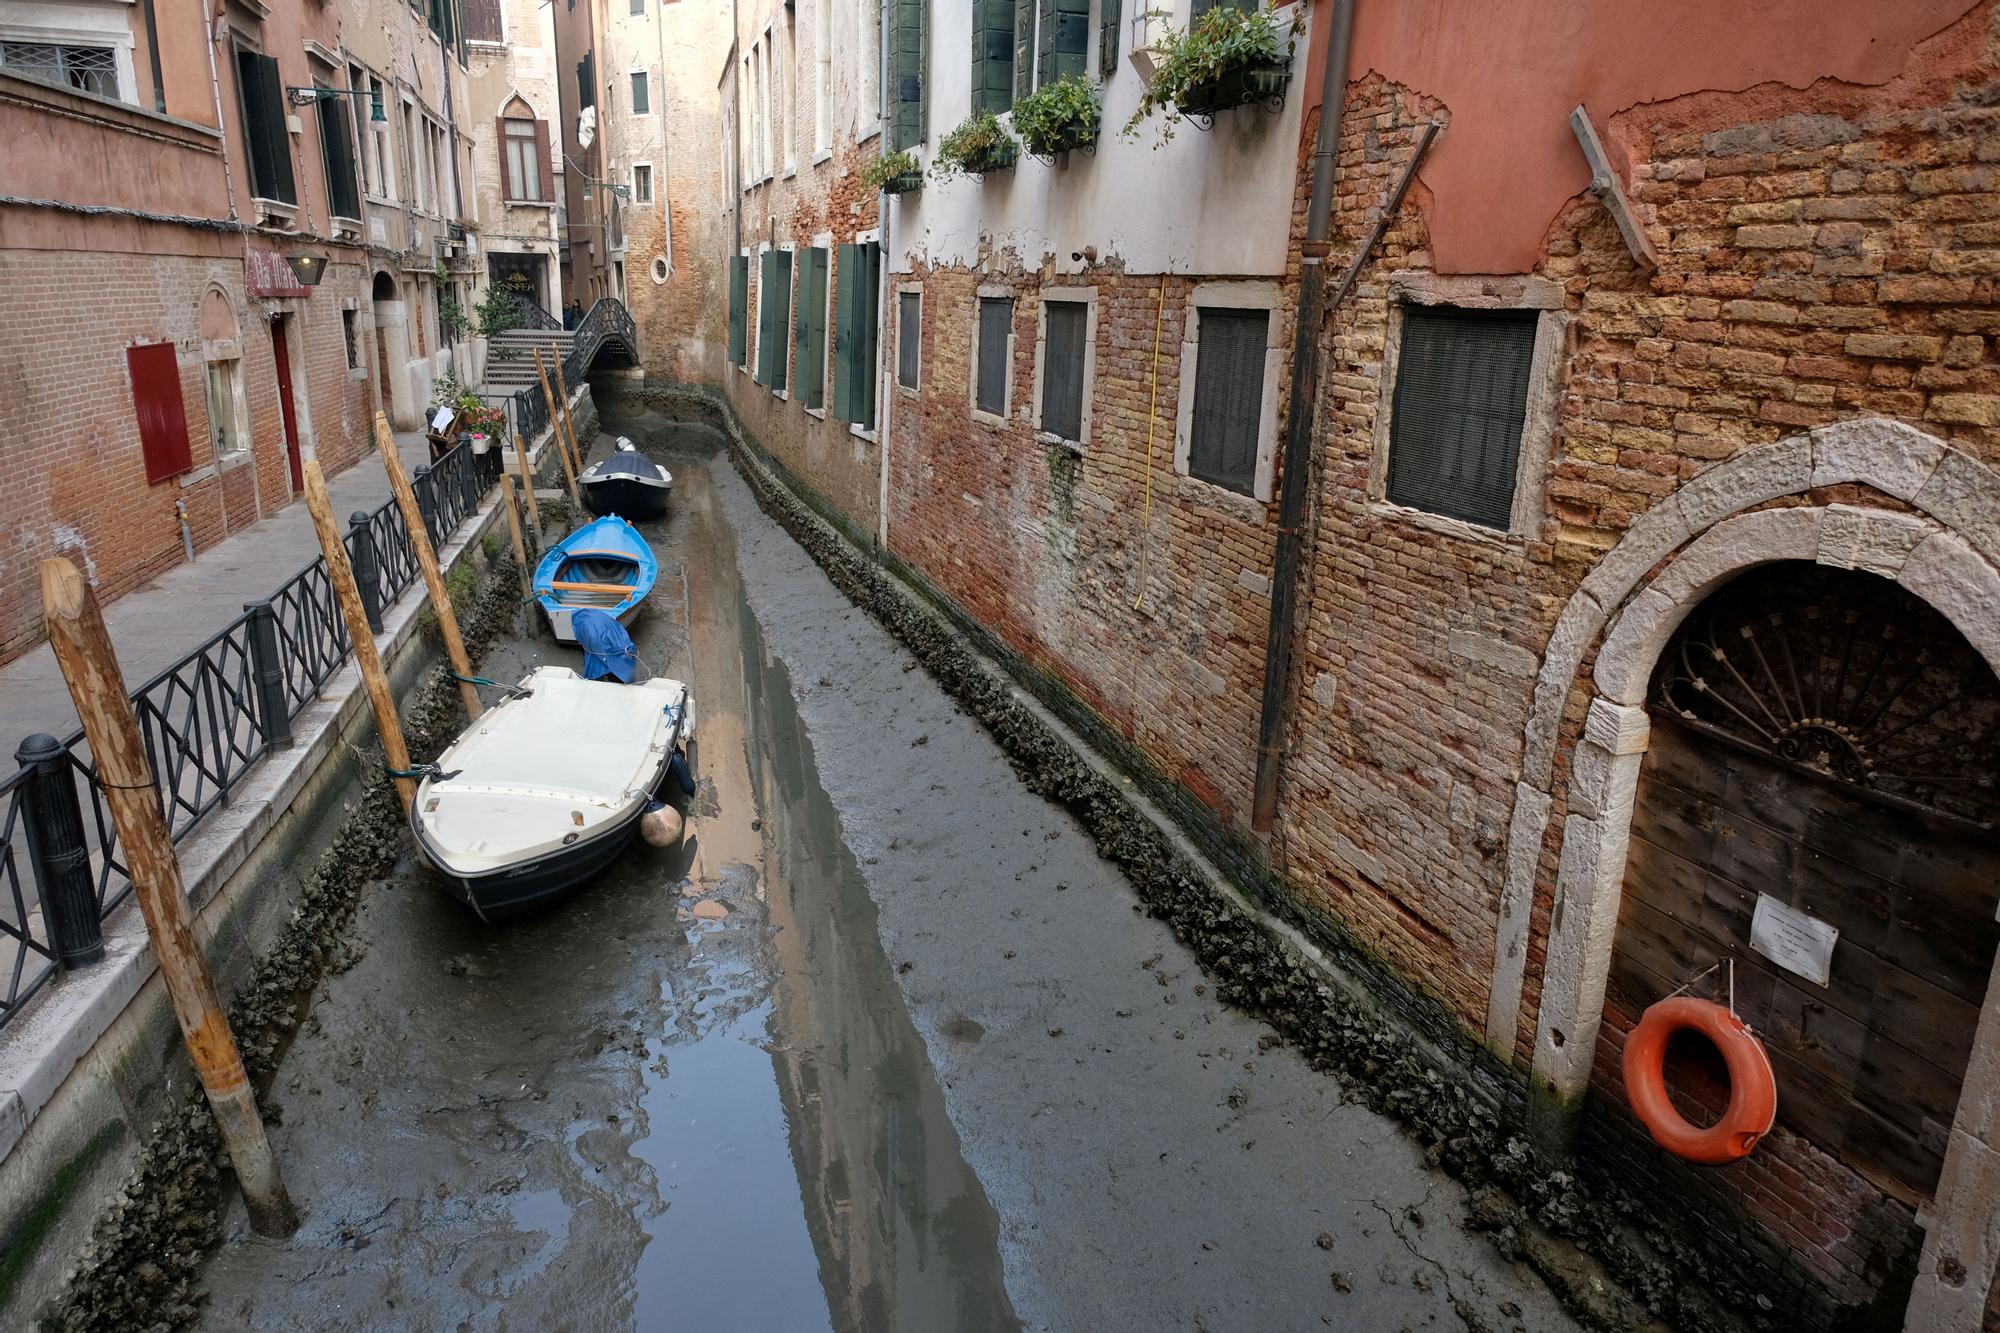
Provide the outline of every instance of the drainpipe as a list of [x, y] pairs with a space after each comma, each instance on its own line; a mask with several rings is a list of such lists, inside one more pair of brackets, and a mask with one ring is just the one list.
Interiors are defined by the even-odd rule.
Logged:
[[[878, 359], [881, 364], [877, 374], [877, 442], [879, 458], [877, 552], [886, 553], [889, 547], [890, 442], [890, 412], [894, 396], [889, 359], [879, 357], [879, 350], [892, 315], [893, 302], [887, 298], [894, 293], [889, 208], [890, 195], [878, 190], [877, 210], [879, 245], [883, 259], [878, 278]], [[890, 0], [881, 0], [878, 10], [878, 152], [886, 150], [890, 129], [887, 115], [890, 62], [888, 43]]]
[[216, 30], [217, 14], [211, 10], [207, 19], [207, 52], [210, 69], [213, 100], [217, 121], [217, 128], [223, 136], [221, 157], [225, 176], [226, 197], [228, 204], [228, 219], [233, 222], [240, 220], [234, 196], [233, 175], [230, 164], [231, 156], [228, 144], [228, 121], [224, 118], [215, 47], [221, 36]]
[[1325, 65], [1306, 234], [1302, 247], [1301, 278], [1292, 362], [1291, 393], [1282, 446], [1282, 475], [1278, 533], [1272, 577], [1270, 616], [1260, 718], [1251, 826], [1257, 832], [1270, 832], [1275, 818], [1285, 716], [1295, 648], [1299, 561], [1304, 544], [1319, 371], [1319, 334], [1324, 312], [1324, 263], [1329, 251], [1330, 208], [1356, 0], [1334, 0]]
[[155, 110], [164, 116], [167, 112], [161, 57], [154, 0], [142, 0], [142, 9], [147, 30], [147, 44], [150, 73], [153, 85]]

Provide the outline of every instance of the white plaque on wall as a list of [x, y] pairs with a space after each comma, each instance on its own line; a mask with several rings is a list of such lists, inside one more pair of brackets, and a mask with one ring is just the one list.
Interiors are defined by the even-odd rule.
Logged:
[[1831, 956], [1839, 934], [1838, 928], [1789, 906], [1770, 895], [1759, 894], [1753, 916], [1751, 946], [1754, 951], [1782, 967], [1823, 987], [1830, 985]]

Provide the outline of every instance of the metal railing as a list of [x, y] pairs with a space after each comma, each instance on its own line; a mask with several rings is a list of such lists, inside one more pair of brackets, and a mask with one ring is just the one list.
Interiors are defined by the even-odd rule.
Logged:
[[[629, 311], [617, 299], [605, 298], [595, 302], [573, 331], [573, 341], [562, 359], [563, 381], [572, 391], [586, 379], [591, 365], [607, 345], [617, 346], [636, 364], [640, 358], [636, 325]], [[521, 388], [502, 400], [509, 417], [511, 432], [531, 441], [550, 425], [548, 405], [538, 382]], [[535, 328], [561, 329], [551, 318], [547, 324], [535, 324]], [[548, 318], [545, 312], [533, 307], [536, 313]]]
[[[191, 652], [132, 691], [131, 698], [170, 834], [178, 843], [218, 806], [267, 752], [290, 744], [292, 720], [310, 703], [351, 654], [352, 644], [323, 558], [314, 560]], [[100, 923], [132, 892], [127, 870], [117, 857], [116, 834], [81, 728], [64, 738], [29, 736], [15, 755], [21, 767], [0, 781], [0, 1026], [11, 1020], [60, 967], [83, 965], [102, 955]], [[377, 509], [352, 515], [346, 541], [371, 627], [381, 630], [381, 608], [394, 603], [418, 578], [416, 558], [400, 508], [393, 498]], [[501, 473], [503, 454], [498, 448], [478, 456], [461, 443], [430, 467], [417, 469], [412, 485], [434, 544], [440, 546], [470, 516]]]

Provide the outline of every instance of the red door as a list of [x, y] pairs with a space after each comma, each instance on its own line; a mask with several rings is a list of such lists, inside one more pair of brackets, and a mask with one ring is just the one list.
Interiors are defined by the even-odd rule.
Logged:
[[286, 316], [278, 315], [271, 319], [271, 333], [283, 426], [293, 493], [301, 492], [303, 488], [302, 461], [297, 428], [288, 345]]

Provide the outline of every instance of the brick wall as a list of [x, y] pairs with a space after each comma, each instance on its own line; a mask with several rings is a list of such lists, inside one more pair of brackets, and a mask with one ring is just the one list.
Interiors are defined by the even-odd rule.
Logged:
[[[12, 316], [0, 330], [0, 369], [9, 409], [0, 420], [0, 453], [11, 477], [0, 503], [0, 662], [41, 641], [38, 560], [53, 553], [75, 558], [108, 601], [185, 560], [175, 501], [184, 501], [198, 552], [291, 500], [268, 325], [273, 305], [247, 297], [240, 237], [212, 234], [162, 236], [156, 254], [132, 252], [130, 239], [97, 234], [100, 224], [78, 223], [80, 236], [102, 249], [0, 251], [0, 303]], [[296, 302], [293, 373], [324, 468], [332, 474], [360, 457], [370, 416], [369, 383], [348, 377], [338, 310], [342, 297], [364, 293], [359, 269], [334, 263], [312, 297]], [[174, 342], [194, 464], [187, 477], [148, 485], [125, 359], [129, 344]], [[237, 317], [251, 439], [248, 462], [215, 471], [198, 319], [202, 296], [212, 285], [225, 292]]]

